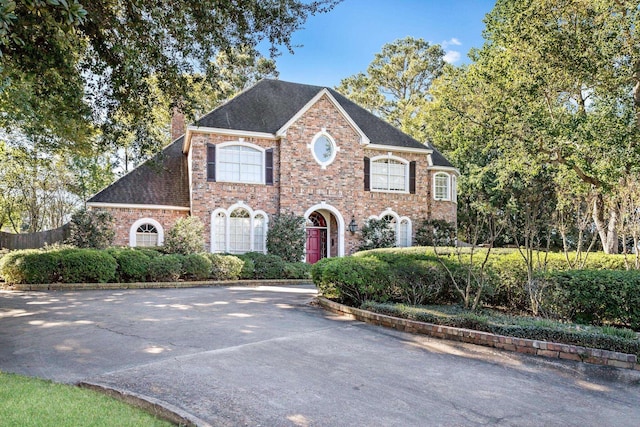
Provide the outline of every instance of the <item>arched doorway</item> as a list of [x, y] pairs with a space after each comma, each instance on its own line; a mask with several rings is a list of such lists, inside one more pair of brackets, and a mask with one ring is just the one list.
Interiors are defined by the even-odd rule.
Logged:
[[[320, 245], [318, 255], [313, 255], [310, 257], [307, 253], [305, 258], [308, 263], [313, 263], [324, 257], [336, 257], [344, 256], [345, 250], [344, 240], [345, 226], [344, 219], [339, 210], [324, 202], [322, 202], [311, 207], [305, 212], [304, 216], [307, 221], [307, 228], [312, 230], [317, 227], [319, 229], [325, 228], [314, 225], [313, 220], [309, 220], [313, 214], [318, 213], [324, 220], [326, 231], [325, 241], [322, 245], [322, 240], [319, 241]], [[314, 240], [317, 234], [321, 240], [322, 233], [312, 233]], [[307, 249], [313, 243], [307, 239]], [[306, 236], [309, 237], [309, 232]]]
[[306, 259], [307, 263], [312, 264], [327, 256], [327, 242], [328, 230], [326, 218], [319, 212], [315, 211], [308, 216], [306, 229], [307, 231], [306, 254]]

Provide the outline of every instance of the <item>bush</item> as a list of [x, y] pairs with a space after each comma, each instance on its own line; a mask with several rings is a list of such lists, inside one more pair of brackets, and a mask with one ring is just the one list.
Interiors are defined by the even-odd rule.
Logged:
[[214, 280], [238, 280], [241, 276], [245, 262], [236, 256], [231, 255], [213, 254], [206, 254], [211, 262], [211, 270], [208, 276]]
[[383, 302], [390, 298], [389, 268], [387, 263], [373, 257], [344, 257], [340, 258], [326, 258], [315, 264], [312, 268], [312, 276], [319, 291], [324, 297], [335, 299], [348, 305], [357, 306], [368, 300]]
[[116, 281], [121, 283], [134, 282], [141, 282], [146, 280], [147, 275], [151, 258], [143, 251], [127, 248], [111, 248], [107, 251], [115, 258], [117, 262]]
[[39, 250], [30, 249], [13, 251], [5, 255], [0, 262], [0, 273], [8, 284], [29, 284], [52, 283], [58, 281], [60, 254], [54, 251], [46, 252]]
[[300, 262], [287, 262], [285, 265], [283, 278], [290, 279], [309, 279], [310, 275], [311, 265], [306, 263]]
[[208, 278], [211, 272], [212, 267], [212, 263], [206, 254], [188, 254], [190, 255], [185, 255], [182, 261], [182, 266], [183, 278], [191, 280], [203, 280]]
[[429, 220], [423, 220], [421, 225], [416, 231], [415, 243], [420, 246], [450, 246], [455, 244], [456, 233], [456, 229], [455, 225], [444, 220], [433, 219]]
[[283, 278], [283, 271], [284, 273], [286, 263], [283, 259], [276, 255], [264, 254], [256, 252], [250, 252], [239, 256], [243, 261], [251, 260], [253, 263], [253, 279], [278, 279]]
[[115, 236], [114, 221], [110, 213], [100, 210], [88, 210], [82, 209], [73, 215], [70, 222], [70, 235], [66, 242], [67, 243], [79, 248], [86, 248], [103, 249], [109, 247], [113, 242]]
[[248, 258], [241, 258], [242, 263], [243, 262], [240, 274], [240, 279], [243, 279], [250, 280], [255, 278], [255, 263], [252, 259]]
[[105, 283], [114, 280], [116, 276], [117, 263], [113, 256], [106, 251], [91, 249], [77, 249], [75, 250], [65, 250], [58, 252], [60, 255], [60, 278], [63, 283]]
[[193, 216], [178, 219], [173, 227], [166, 233], [164, 241], [164, 251], [167, 253], [187, 255], [202, 252], [205, 246], [204, 233], [204, 226], [200, 218]]
[[415, 305], [433, 304], [447, 301], [442, 301], [446, 295], [445, 290], [449, 287], [450, 279], [446, 271], [437, 260], [419, 260], [405, 259], [404, 261], [393, 264], [390, 268], [390, 275], [389, 279], [398, 295], [397, 300], [408, 304]]
[[291, 214], [283, 214], [275, 217], [270, 225], [267, 235], [267, 249], [269, 254], [276, 255], [288, 262], [299, 262], [303, 259], [306, 242], [306, 238], [305, 221], [304, 217], [298, 216]]
[[609, 323], [628, 325], [635, 330], [640, 330], [640, 271], [634, 270], [627, 271], [613, 270], [568, 270], [568, 271], [548, 273], [540, 279], [546, 281], [547, 289], [543, 302], [542, 308], [548, 312], [564, 319], [584, 323], [598, 324]]
[[362, 228], [361, 243], [358, 250], [367, 250], [381, 248], [389, 248], [394, 247], [396, 242], [395, 231], [385, 219], [369, 219]]
[[157, 282], [177, 281], [181, 277], [183, 256], [178, 254], [170, 254], [156, 257], [151, 259], [149, 265], [149, 280]]

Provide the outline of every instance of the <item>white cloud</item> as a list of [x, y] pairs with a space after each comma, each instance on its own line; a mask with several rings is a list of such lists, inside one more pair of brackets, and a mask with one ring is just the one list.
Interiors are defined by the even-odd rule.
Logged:
[[454, 37], [449, 40], [446, 40], [441, 43], [441, 45], [444, 49], [445, 48], [449, 46], [459, 46], [463, 44], [458, 39]]
[[445, 56], [444, 54], [443, 60], [448, 63], [454, 63], [460, 60], [461, 58], [461, 53], [457, 51], [455, 51], [449, 50], [451, 51], [446, 51]]

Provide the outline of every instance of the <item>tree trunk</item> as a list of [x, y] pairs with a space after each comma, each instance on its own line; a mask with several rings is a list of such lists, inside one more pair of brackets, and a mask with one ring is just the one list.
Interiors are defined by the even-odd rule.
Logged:
[[618, 237], [616, 229], [618, 218], [617, 212], [615, 210], [611, 209], [609, 213], [609, 217], [608, 221], [605, 221], [605, 212], [604, 199], [601, 193], [594, 198], [593, 209], [593, 219], [595, 224], [605, 253], [610, 254], [618, 254]]

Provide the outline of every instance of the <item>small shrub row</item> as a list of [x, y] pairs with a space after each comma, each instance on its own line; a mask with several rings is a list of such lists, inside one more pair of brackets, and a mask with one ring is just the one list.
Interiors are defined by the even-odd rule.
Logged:
[[277, 256], [253, 253], [240, 256], [216, 254], [164, 254], [156, 250], [147, 248], [111, 248], [106, 250], [64, 248], [44, 250], [22, 250], [10, 252], [0, 259], [0, 274], [7, 283], [18, 284], [54, 283], [92, 283], [193, 280], [223, 280], [254, 279], [309, 278], [309, 266], [302, 263], [287, 263]]
[[474, 312], [463, 310], [458, 307], [444, 308], [440, 306], [434, 307], [409, 306], [401, 304], [379, 303], [369, 301], [362, 305], [363, 309], [391, 316], [446, 326], [470, 329], [513, 337], [562, 343], [594, 348], [603, 349], [636, 355], [640, 357], [640, 342], [633, 331], [627, 329], [586, 327], [579, 329], [565, 324], [543, 320], [520, 318], [495, 314], [488, 312]]

